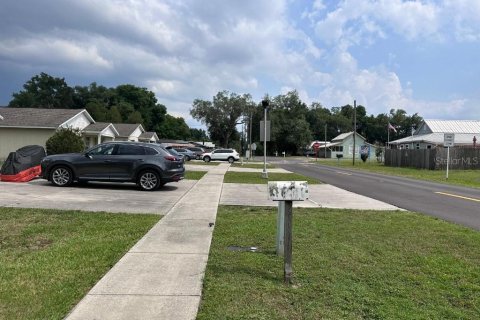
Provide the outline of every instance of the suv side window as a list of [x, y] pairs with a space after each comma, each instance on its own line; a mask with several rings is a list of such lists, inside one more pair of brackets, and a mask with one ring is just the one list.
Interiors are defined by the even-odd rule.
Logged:
[[117, 151], [117, 155], [144, 155], [145, 153], [145, 149], [141, 146], [131, 145], [125, 144], [121, 144], [118, 149]]
[[220, 150], [216, 150], [215, 153], [228, 153], [228, 150], [222, 149], [218, 149]]
[[113, 151], [115, 147], [115, 144], [108, 144], [106, 145], [102, 145], [96, 148], [89, 151], [88, 152], [89, 155], [109, 155], [113, 154]]
[[155, 155], [159, 153], [154, 149], [149, 147], [148, 147], [143, 148], [145, 149], [145, 154], [148, 155]]

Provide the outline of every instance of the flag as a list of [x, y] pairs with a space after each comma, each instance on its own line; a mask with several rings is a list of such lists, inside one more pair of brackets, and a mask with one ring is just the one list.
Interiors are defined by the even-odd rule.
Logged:
[[395, 127], [389, 123], [388, 124], [388, 130], [391, 130], [395, 132], [396, 134], [397, 132], [397, 131]]

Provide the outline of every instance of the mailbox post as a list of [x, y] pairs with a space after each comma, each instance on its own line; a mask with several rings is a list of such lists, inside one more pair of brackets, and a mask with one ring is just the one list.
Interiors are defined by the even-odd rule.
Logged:
[[292, 201], [303, 201], [308, 198], [308, 185], [306, 181], [273, 181], [268, 183], [269, 198], [274, 201], [279, 201], [279, 206], [277, 222], [277, 255], [284, 255], [284, 280], [285, 284], [291, 284], [293, 271], [292, 264], [292, 224], [293, 220]]

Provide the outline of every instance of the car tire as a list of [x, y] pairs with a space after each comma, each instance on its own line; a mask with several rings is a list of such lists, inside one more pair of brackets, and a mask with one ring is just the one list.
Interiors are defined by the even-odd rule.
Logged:
[[186, 161], [190, 161], [192, 159], [188, 156], [189, 155], [185, 156]]
[[72, 171], [69, 167], [65, 166], [57, 166], [52, 169], [50, 176], [50, 180], [52, 184], [58, 187], [65, 187], [71, 185], [73, 181], [73, 173]]
[[234, 163], [235, 159], [233, 157], [229, 157], [228, 160], [229, 163]]
[[161, 180], [159, 175], [156, 171], [152, 170], [143, 170], [138, 176], [137, 183], [140, 188], [144, 191], [153, 191], [157, 189], [161, 184]]
[[211, 160], [209, 156], [206, 156], [203, 158], [204, 162], [210, 162], [210, 160]]

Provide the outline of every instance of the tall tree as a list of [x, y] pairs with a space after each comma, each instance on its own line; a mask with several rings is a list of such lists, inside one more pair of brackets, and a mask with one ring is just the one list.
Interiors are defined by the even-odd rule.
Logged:
[[56, 78], [42, 72], [40, 75], [35, 75], [23, 85], [24, 90], [13, 94], [13, 99], [9, 102], [9, 107], [32, 108], [71, 108], [74, 106], [73, 99], [73, 89], [68, 86], [64, 78]]
[[190, 136], [190, 130], [188, 126], [182, 117], [176, 117], [166, 114], [163, 122], [158, 126], [156, 131], [158, 136], [162, 138], [171, 139], [187, 140]]
[[194, 119], [197, 119], [206, 125], [211, 138], [221, 146], [228, 147], [231, 140], [237, 131], [236, 129], [236, 125], [241, 115], [245, 113], [247, 106], [251, 105], [251, 96], [248, 94], [240, 95], [226, 91], [216, 93], [218, 94], [213, 97], [213, 101], [209, 101], [197, 99], [194, 100], [190, 113]]
[[208, 141], [209, 139], [209, 138], [206, 131], [202, 129], [190, 128], [190, 138], [192, 141], [203, 142]]
[[271, 104], [272, 109], [270, 114], [271, 126], [271, 133], [272, 143], [270, 143], [270, 150], [280, 152], [284, 151], [291, 154], [300, 154], [305, 147], [310, 143], [312, 138], [310, 126], [306, 119], [308, 111], [308, 107], [300, 98], [297, 91], [291, 91], [284, 95], [275, 96]]

